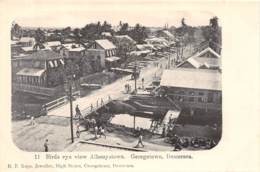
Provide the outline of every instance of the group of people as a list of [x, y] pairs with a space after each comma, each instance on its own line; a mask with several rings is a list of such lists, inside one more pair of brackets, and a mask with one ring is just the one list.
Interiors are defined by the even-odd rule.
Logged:
[[131, 91], [131, 85], [129, 84], [125, 84], [125, 89], [126, 93], [130, 93]]
[[102, 126], [98, 127], [97, 124], [94, 128], [95, 139], [97, 139], [99, 134], [99, 138], [101, 138], [101, 136], [104, 136], [106, 140], [105, 128]]
[[213, 148], [216, 144], [216, 143], [213, 139], [205, 138], [194, 137], [190, 138], [182, 138], [178, 136], [175, 134], [174, 136], [170, 138], [170, 141], [174, 147], [174, 151], [178, 151], [184, 148], [192, 147], [193, 148], [198, 148], [209, 149]]

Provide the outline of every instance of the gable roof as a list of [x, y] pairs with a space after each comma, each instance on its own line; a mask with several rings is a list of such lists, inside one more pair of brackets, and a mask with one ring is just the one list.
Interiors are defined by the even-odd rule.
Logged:
[[209, 58], [205, 57], [201, 58], [202, 57], [195, 57], [193, 56], [189, 58], [185, 61], [179, 64], [177, 67], [181, 67], [186, 63], [188, 63], [192, 65], [193, 67], [198, 69], [202, 67], [203, 66], [209, 69], [212, 68], [220, 68], [221, 64], [221, 62], [219, 58]]
[[169, 37], [174, 38], [173, 34], [172, 34], [167, 30], [163, 30], [163, 34], [164, 33]]
[[215, 70], [208, 70], [181, 68], [176, 68], [172, 70], [164, 70], [163, 75], [162, 75], [160, 84], [161, 86], [172, 87], [190, 88], [194, 89], [215, 90], [221, 91], [222, 87], [221, 86], [221, 73]]
[[116, 47], [114, 44], [106, 39], [101, 39], [103, 40], [96, 40], [94, 41], [104, 49], [115, 49]]
[[59, 54], [51, 50], [40, 50], [36, 51], [36, 52], [29, 55], [23, 58], [26, 59], [31, 59], [44, 60], [59, 59], [63, 57]]
[[195, 54], [194, 56], [199, 57], [204, 56], [202, 55], [206, 53], [209, 52], [215, 56], [215, 57], [220, 58], [220, 55], [214, 51], [214, 50], [209, 47], [207, 47], [207, 48]]
[[113, 37], [117, 38], [116, 39], [120, 40], [124, 39], [129, 41], [135, 44], [137, 42], [133, 40], [130, 36], [126, 35], [117, 35]]

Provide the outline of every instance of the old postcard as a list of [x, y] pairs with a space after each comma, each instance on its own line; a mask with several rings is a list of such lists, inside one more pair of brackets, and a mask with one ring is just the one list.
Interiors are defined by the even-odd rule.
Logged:
[[228, 3], [206, 2], [202, 3], [194, 2], [154, 1], [147, 0], [135, 1], [100, 0], [96, 1], [69, 1], [40, 1], [5, 1], [0, 3], [2, 25], [1, 26], [1, 96], [2, 122], [0, 135], [2, 140], [1, 151], [0, 171], [57, 171], [61, 170], [102, 171], [240, 171], [256, 172], [260, 170], [260, 148], [259, 107], [260, 93], [259, 16], [260, 12], [259, 3], [233, 2]]

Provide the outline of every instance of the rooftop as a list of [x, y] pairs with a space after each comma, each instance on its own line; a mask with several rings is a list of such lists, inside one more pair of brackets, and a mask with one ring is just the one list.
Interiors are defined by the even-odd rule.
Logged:
[[174, 35], [167, 30], [163, 30], [160, 32], [162, 32], [166, 35], [168, 35], [166, 36], [172, 39], [174, 38]]
[[49, 46], [57, 46], [61, 45], [61, 42], [59, 41], [49, 41], [51, 42], [46, 42], [46, 45]]
[[100, 45], [103, 49], [115, 49], [116, 47], [113, 43], [106, 39], [101, 39], [103, 40], [95, 40], [96, 43]]
[[220, 58], [220, 55], [212, 49], [209, 47], [195, 54], [194, 56], [198, 57], [202, 57], [206, 54], [205, 53], [209, 52], [213, 54], [216, 58]]
[[45, 71], [45, 69], [31, 68], [25, 68], [21, 69], [18, 73], [17, 71], [17, 75], [30, 76], [41, 76]]
[[44, 60], [59, 59], [63, 57], [59, 54], [51, 50], [38, 50], [38, 51], [23, 58], [26, 59], [31, 59]]
[[164, 70], [161, 80], [160, 86], [172, 87], [191, 88], [197, 89], [214, 90], [222, 90], [221, 83], [221, 75], [222, 74], [217, 71], [213, 70], [197, 69], [178, 68], [171, 70]]
[[130, 36], [126, 35], [116, 35], [115, 38], [118, 39], [125, 39], [130, 41], [131, 42], [135, 43], [137, 42], [133, 40]]
[[193, 56], [189, 58], [185, 61], [178, 65], [178, 67], [181, 67], [184, 63], [188, 62], [193, 66], [198, 69], [198, 68], [202, 68], [200, 67], [204, 66], [208, 68], [219, 68], [221, 65], [221, 60], [219, 58], [215, 58], [201, 57], [197, 57]]
[[85, 49], [85, 47], [79, 44], [71, 43], [67, 43], [69, 44], [63, 44], [61, 45], [70, 51], [84, 51]]
[[23, 37], [18, 41], [21, 42], [28, 42], [36, 40], [32, 37]]

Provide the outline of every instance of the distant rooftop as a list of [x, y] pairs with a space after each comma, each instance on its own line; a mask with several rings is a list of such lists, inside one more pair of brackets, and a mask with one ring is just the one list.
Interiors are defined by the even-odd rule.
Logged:
[[101, 39], [103, 40], [95, 40], [96, 43], [100, 45], [103, 49], [115, 49], [116, 47], [114, 44], [106, 39]]
[[177, 66], [178, 67], [182, 67], [182, 65], [188, 62], [189, 63], [194, 67], [197, 68], [197, 69], [202, 67], [203, 66], [207, 67], [208, 68], [220, 68], [221, 66], [221, 59], [217, 58], [200, 57], [197, 57], [193, 56], [189, 58], [188, 59]]
[[115, 38], [118, 39], [126, 39], [134, 43], [135, 43], [137, 42], [133, 40], [130, 36], [126, 35], [116, 35]]
[[51, 50], [40, 50], [36, 51], [36, 52], [25, 57], [23, 58], [26, 59], [33, 59], [42, 60], [46, 60], [59, 59], [63, 57], [59, 54]]
[[36, 39], [32, 37], [20, 37], [22, 38], [18, 41], [21, 42], [27, 42], [34, 41]]
[[66, 44], [62, 44], [62, 46], [63, 46], [70, 51], [81, 51], [85, 50], [85, 47], [82, 45], [73, 43], [70, 43]]

